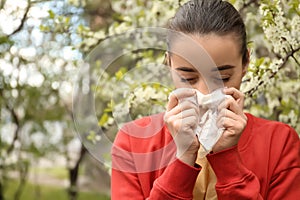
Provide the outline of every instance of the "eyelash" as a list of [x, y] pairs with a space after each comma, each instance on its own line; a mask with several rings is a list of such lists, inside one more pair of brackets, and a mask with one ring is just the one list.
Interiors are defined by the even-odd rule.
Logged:
[[186, 79], [182, 77], [180, 78], [181, 82], [185, 82], [183, 83], [189, 82], [191, 84], [195, 84], [197, 82], [197, 78], [190, 78]]
[[228, 82], [230, 78], [229, 77], [227, 78], [220, 79], [224, 82]]
[[[182, 80], [180, 81], [185, 83], [188, 82], [191, 84], [195, 84], [197, 82], [197, 78], [192, 78], [186, 79], [181, 77], [180, 79]], [[230, 79], [230, 77], [226, 78], [220, 79], [216, 79], [219, 81], [228, 82]]]

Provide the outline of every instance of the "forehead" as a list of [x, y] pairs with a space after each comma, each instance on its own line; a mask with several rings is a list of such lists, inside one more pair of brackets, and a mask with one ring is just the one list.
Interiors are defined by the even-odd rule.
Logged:
[[188, 64], [191, 66], [203, 66], [204, 63], [207, 66], [214, 66], [227, 65], [240, 66], [242, 63], [242, 56], [240, 52], [240, 46], [237, 39], [232, 34], [221, 36], [213, 34], [209, 34], [202, 36], [194, 35], [190, 35], [190, 39], [179, 40], [175, 40], [173, 45], [174, 55], [172, 59], [176, 62], [183, 64], [183, 63]]

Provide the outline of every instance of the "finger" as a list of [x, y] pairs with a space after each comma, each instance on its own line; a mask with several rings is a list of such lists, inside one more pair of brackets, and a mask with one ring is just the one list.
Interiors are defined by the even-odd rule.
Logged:
[[165, 117], [167, 118], [169, 116], [176, 115], [181, 112], [185, 110], [192, 109], [194, 109], [198, 116], [199, 114], [199, 108], [198, 106], [194, 104], [189, 101], [184, 101], [180, 103], [170, 110], [165, 113]]
[[194, 96], [196, 95], [196, 93], [195, 89], [189, 88], [179, 88], [175, 90], [170, 94], [176, 96], [176, 98], [180, 100], [181, 99], [182, 99]]
[[[183, 110], [183, 111], [176, 114], [172, 114], [174, 115], [168, 113], [169, 115], [165, 117], [165, 121], [168, 123], [171, 123], [176, 120], [181, 119], [181, 120], [188, 117], [193, 116], [197, 117], [198, 119], [198, 113], [194, 110], [196, 109], [190, 108], [189, 109]], [[171, 111], [170, 111], [171, 113], [174, 109]]]
[[191, 110], [190, 112], [186, 112], [182, 115], [184, 115], [184, 117], [182, 117], [181, 113], [175, 116], [171, 116], [169, 119], [168, 123], [172, 125], [173, 130], [175, 130], [175, 132], [171, 134], [174, 134], [178, 132], [188, 132], [195, 129], [198, 123], [198, 117], [193, 114]]
[[197, 114], [198, 115], [199, 115], [200, 109], [197, 103], [196, 105], [194, 102], [188, 101], [183, 101], [181, 102], [176, 106], [182, 110], [180, 111], [183, 111], [189, 109], [194, 109]]
[[182, 130], [185, 131], [185, 130], [187, 131], [191, 129], [194, 131], [194, 130], [196, 127], [198, 123], [198, 117], [194, 115], [188, 115], [190, 116], [185, 116], [187, 117], [183, 118], [183, 125]]
[[166, 107], [167, 112], [174, 108], [178, 103], [178, 98], [177, 100], [176, 96], [171, 93], [169, 97], [169, 100], [167, 104], [167, 109]]
[[230, 118], [236, 121], [238, 121], [240, 119], [239, 115], [236, 114], [230, 110], [223, 108], [225, 109], [223, 109], [219, 112], [217, 117], [217, 121], [219, 121], [223, 118]]
[[192, 97], [196, 95], [196, 93], [194, 89], [188, 88], [179, 88], [170, 93], [169, 97], [169, 101], [167, 105], [167, 111], [168, 111], [175, 107], [181, 99]]
[[224, 88], [223, 93], [224, 91], [224, 94], [232, 96], [239, 104], [241, 106], [243, 106], [244, 98], [244, 94], [240, 91], [237, 89], [233, 87], [229, 87], [231, 88]]
[[187, 118], [191, 116], [196, 116], [194, 117], [198, 118], [197, 111], [196, 113], [195, 109], [187, 109], [189, 110], [185, 110], [181, 112], [181, 117], [184, 118], [182, 119]]
[[234, 99], [232, 96], [228, 95], [225, 96], [225, 97], [218, 106], [218, 111], [220, 111], [224, 108], [228, 108], [228, 102], [229, 104], [228, 100], [232, 99], [233, 101]]
[[219, 128], [223, 128], [227, 129], [231, 127], [233, 127], [238, 130], [241, 129], [243, 129], [247, 122], [247, 117], [243, 115], [244, 116], [238, 115], [227, 109], [223, 109], [219, 114], [217, 120], [217, 125]]
[[222, 101], [222, 102], [218, 107], [218, 111], [220, 112], [223, 108], [228, 109], [239, 115], [244, 115], [243, 110], [232, 96], [226, 95], [226, 97], [224, 101]]
[[222, 111], [219, 111], [217, 120], [222, 117], [226, 117], [231, 118], [237, 121], [246, 120], [247, 120], [247, 116], [245, 114], [241, 109], [241, 112], [239, 114], [229, 109], [224, 108], [222, 109], [220, 110]]
[[221, 118], [217, 120], [217, 126], [220, 128], [228, 129], [233, 127], [237, 125], [238, 121], [228, 117], [225, 116], [221, 117]]
[[223, 90], [224, 94], [234, 96], [232, 97], [236, 100], [242, 98], [244, 95], [242, 92], [237, 89], [233, 87], [229, 87], [231, 88], [224, 88]]

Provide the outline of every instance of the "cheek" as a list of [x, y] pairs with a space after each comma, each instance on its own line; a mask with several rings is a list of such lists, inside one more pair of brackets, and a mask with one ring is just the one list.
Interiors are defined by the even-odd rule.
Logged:
[[237, 89], [240, 89], [240, 87], [242, 80], [242, 74], [238, 74], [231, 78], [231, 80], [226, 83], [224, 83], [224, 86], [229, 87], [233, 87]]
[[189, 85], [189, 84], [182, 82], [180, 77], [179, 74], [172, 70], [171, 74], [172, 76], [172, 80], [175, 87], [176, 88], [183, 88], [192, 87], [190, 86]]

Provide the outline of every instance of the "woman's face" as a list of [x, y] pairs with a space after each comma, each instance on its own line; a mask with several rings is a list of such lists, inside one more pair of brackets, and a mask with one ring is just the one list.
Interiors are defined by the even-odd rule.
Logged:
[[[169, 64], [172, 70], [172, 76], [176, 87], [191, 87], [198, 90], [204, 94], [207, 94], [211, 92], [211, 87], [208, 86], [208, 82], [217, 85], [221, 86], [224, 84], [225, 87], [233, 87], [239, 89], [241, 82], [242, 78], [246, 72], [248, 66], [243, 66], [242, 61], [242, 56], [240, 52], [240, 46], [235, 38], [231, 34], [223, 36], [219, 36], [214, 34], [208, 34], [210, 35], [200, 36], [193, 35], [192, 38], [200, 45], [201, 45], [210, 56], [217, 68], [211, 67], [205, 71], [210, 71], [212, 75], [207, 75], [208, 73], [204, 76], [198, 65], [198, 69], [189, 62], [181, 56], [172, 53], [169, 58]], [[184, 51], [189, 51], [188, 45], [180, 45], [180, 48]]]

